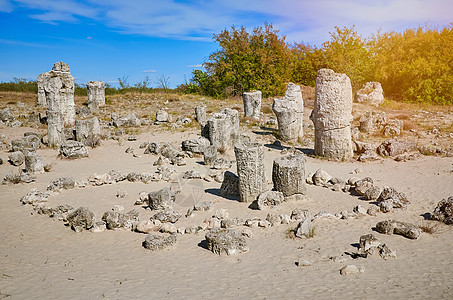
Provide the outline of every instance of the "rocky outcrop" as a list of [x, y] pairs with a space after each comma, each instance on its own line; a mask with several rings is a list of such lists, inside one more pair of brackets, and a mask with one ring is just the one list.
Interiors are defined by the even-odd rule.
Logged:
[[283, 98], [274, 99], [272, 109], [277, 118], [279, 134], [280, 140], [287, 141], [296, 140], [303, 137], [303, 100], [300, 86], [289, 82], [285, 94]]
[[310, 117], [314, 124], [315, 130], [315, 154], [321, 156], [337, 160], [348, 160], [352, 158], [353, 151], [352, 150], [351, 127], [352, 115], [352, 89], [349, 77], [344, 74], [335, 73], [332, 69], [320, 69], [318, 73], [316, 80], [314, 108]]
[[261, 91], [254, 91], [252, 92], [244, 92], [243, 95], [244, 113], [245, 117], [251, 117], [255, 119], [259, 119], [260, 117], [261, 105], [261, 99], [262, 95]]
[[207, 244], [207, 248], [214, 253], [220, 255], [223, 253], [229, 255], [234, 255], [245, 252], [249, 252], [249, 247], [243, 235], [238, 231], [230, 229], [218, 228], [214, 228], [209, 231], [205, 236]]

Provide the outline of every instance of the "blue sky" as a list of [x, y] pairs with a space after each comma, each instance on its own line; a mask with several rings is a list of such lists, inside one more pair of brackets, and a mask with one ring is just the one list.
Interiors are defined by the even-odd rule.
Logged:
[[426, 24], [443, 27], [453, 22], [453, 0], [284, 0], [119, 0], [0, 0], [0, 81], [10, 81], [15, 77], [35, 80], [38, 75], [51, 69], [54, 62], [61, 61], [68, 63], [77, 83], [83, 84], [91, 80], [101, 80], [116, 85], [117, 79], [126, 76], [131, 84], [138, 82], [149, 76], [153, 87], [161, 75], [168, 77], [172, 88], [190, 78], [192, 69], [200, 66], [217, 47], [212, 38], [213, 34], [235, 25], [250, 28], [261, 26], [266, 22], [273, 24], [289, 42], [303, 42], [318, 46], [329, 39], [329, 33], [335, 26], [348, 27], [355, 25], [360, 35], [369, 36], [380, 28], [384, 31], [400, 31]]

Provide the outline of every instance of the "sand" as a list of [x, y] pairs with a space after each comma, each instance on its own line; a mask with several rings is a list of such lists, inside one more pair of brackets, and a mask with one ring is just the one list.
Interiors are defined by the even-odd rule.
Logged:
[[[407, 162], [398, 162], [388, 159], [375, 162], [337, 162], [307, 157], [306, 168], [307, 174], [321, 168], [333, 176], [344, 179], [370, 176], [378, 185], [391, 186], [406, 194], [411, 203], [408, 210], [344, 220], [319, 219], [314, 221], [316, 235], [308, 239], [289, 238], [286, 232], [298, 224], [280, 225], [269, 228], [251, 228], [254, 237], [247, 238], [251, 251], [235, 256], [217, 256], [203, 247], [205, 233], [178, 235], [177, 245], [172, 249], [154, 252], [141, 247], [146, 234], [122, 230], [110, 230], [98, 233], [86, 232], [76, 233], [59, 221], [35, 213], [31, 206], [23, 206], [19, 201], [32, 187], [44, 191], [51, 180], [63, 176], [71, 176], [78, 180], [83, 180], [96, 173], [105, 173], [113, 169], [125, 172], [154, 172], [156, 155], [145, 155], [139, 145], [145, 141], [169, 141], [177, 145], [184, 139], [197, 137], [199, 133], [196, 129], [187, 132], [169, 131], [151, 131], [139, 135], [137, 141], [120, 143], [112, 140], [103, 141], [102, 146], [89, 150], [91, 157], [75, 160], [57, 159], [57, 150], [45, 148], [37, 150], [46, 163], [52, 163], [52, 171], [37, 176], [35, 183], [0, 186], [0, 299], [182, 299], [220, 298], [225, 299], [301, 299], [312, 297], [319, 299], [376, 299], [384, 297], [391, 299], [453, 299], [453, 228], [440, 223], [434, 234], [424, 233], [415, 241], [398, 235], [383, 235], [372, 230], [378, 221], [393, 219], [419, 225], [425, 223], [424, 215], [432, 211], [441, 199], [453, 195], [453, 158], [426, 156]], [[265, 218], [268, 213], [289, 214], [294, 208], [301, 207], [315, 214], [321, 211], [338, 213], [360, 204], [366, 208], [374, 205], [347, 193], [332, 191], [326, 188], [309, 185], [306, 200], [285, 202], [277, 208], [258, 211], [248, 209], [248, 204], [218, 196], [219, 183], [200, 180], [182, 180], [184, 170], [197, 169], [204, 175], [208, 170], [202, 163], [202, 157], [187, 159], [187, 166], [176, 167], [181, 190], [176, 199], [175, 209], [183, 214], [195, 203], [201, 201], [214, 201], [214, 211], [196, 212], [193, 218], [183, 218], [176, 223], [177, 227], [198, 225], [220, 208], [228, 209], [230, 217], [250, 218], [255, 217]], [[171, 184], [163, 181], [149, 184], [124, 182], [97, 187], [91, 186], [62, 191], [49, 197], [49, 206], [69, 204], [75, 207], [86, 206], [95, 213], [98, 220], [116, 204], [124, 206], [126, 211], [135, 208], [139, 210], [141, 221], [148, 218], [154, 213], [134, 204], [141, 191], [151, 192]], [[397, 260], [384, 260], [377, 255], [366, 258], [353, 259], [344, 252], [356, 252], [360, 235], [372, 233], [381, 241], [397, 252]], [[265, 146], [266, 175], [271, 189], [271, 172], [273, 159], [281, 155], [281, 151]], [[2, 125], [0, 132], [12, 139], [21, 137], [25, 131], [36, 130], [27, 128], [9, 128]], [[365, 269], [363, 273], [341, 276], [339, 270], [349, 263]], [[1, 150], [0, 156], [5, 162], [0, 168], [0, 178], [15, 169], [7, 161], [8, 152]], [[127, 190], [129, 196], [117, 199], [116, 191], [121, 188]], [[140, 158], [124, 152], [126, 147], [133, 147]], [[295, 264], [300, 260], [309, 260], [313, 265], [304, 267]], [[249, 132], [253, 139], [266, 143], [263, 137]], [[224, 156], [234, 160], [234, 151], [228, 150]], [[344, 262], [333, 261], [331, 257], [344, 257]], [[362, 171], [357, 174], [350, 174], [358, 168]]]

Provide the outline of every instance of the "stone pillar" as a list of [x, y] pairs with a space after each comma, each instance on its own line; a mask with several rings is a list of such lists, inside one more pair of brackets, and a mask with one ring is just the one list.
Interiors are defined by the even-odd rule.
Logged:
[[93, 139], [92, 140], [91, 142], [93, 142], [96, 137], [100, 138], [101, 132], [99, 122], [97, 117], [93, 117], [93, 118], [85, 120], [76, 120], [75, 125], [75, 136], [77, 141], [81, 142], [85, 145], [88, 145], [89, 139]]
[[254, 91], [252, 92], [244, 92], [243, 95], [244, 113], [245, 117], [251, 117], [255, 119], [259, 119], [260, 117], [261, 105], [261, 101], [262, 95], [261, 91]]
[[88, 107], [92, 113], [99, 113], [99, 107], [104, 106], [105, 104], [105, 83], [102, 81], [89, 81], [87, 84], [88, 106]]
[[49, 146], [56, 146], [64, 140], [64, 126], [74, 127], [75, 119], [74, 88], [74, 79], [70, 73], [68, 65], [62, 62], [58, 62], [54, 64], [53, 69], [43, 76], [44, 80], [43, 88], [45, 94], [47, 109], [48, 136]]
[[220, 113], [216, 113], [209, 118], [205, 127], [205, 129], [202, 129], [202, 135], [209, 139], [211, 145], [215, 145], [219, 148], [223, 148], [225, 149], [233, 147], [238, 140], [240, 135], [239, 128], [239, 120], [238, 111], [228, 108], [221, 111]]
[[25, 156], [25, 168], [28, 173], [36, 174], [37, 173], [39, 174], [44, 173], [44, 166], [42, 158], [35, 152], [29, 151]]
[[316, 80], [314, 108], [310, 117], [314, 124], [315, 130], [315, 154], [321, 156], [337, 160], [347, 160], [351, 159], [353, 154], [352, 147], [351, 132], [352, 110], [352, 90], [350, 80], [347, 75], [336, 73], [332, 70], [328, 69], [322, 69], [318, 71]]
[[274, 190], [282, 192], [285, 197], [290, 196], [296, 194], [306, 194], [305, 167], [305, 159], [302, 153], [297, 154], [292, 154], [281, 157], [274, 160], [273, 165], [272, 179], [274, 187]]
[[208, 166], [212, 166], [217, 158], [218, 149], [217, 148], [215, 145], [210, 145], [212, 146], [208, 146], [204, 151], [204, 164]]
[[196, 119], [202, 127], [206, 125], [207, 120], [206, 113], [206, 106], [198, 106], [194, 109], [195, 111]]
[[279, 134], [281, 140], [286, 141], [296, 140], [303, 137], [303, 100], [300, 86], [289, 82], [284, 98], [274, 99], [272, 108], [277, 118]]
[[239, 179], [239, 186], [240, 202], [251, 202], [257, 199], [258, 196], [267, 189], [267, 184], [265, 176], [264, 159], [264, 152], [263, 145], [256, 143], [245, 142], [247, 143], [239, 143], [234, 147], [237, 164], [237, 171]]
[[48, 80], [49, 76], [49, 72], [46, 72], [41, 74], [37, 77], [38, 93], [37, 106], [46, 106], [46, 98], [44, 88], [45, 82]]

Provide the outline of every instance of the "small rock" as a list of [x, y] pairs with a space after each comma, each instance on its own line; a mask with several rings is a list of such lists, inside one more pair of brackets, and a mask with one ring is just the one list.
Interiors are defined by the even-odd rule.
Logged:
[[150, 234], [149, 233], [142, 244], [143, 247], [149, 250], [153, 251], [167, 249], [173, 247], [176, 243], [177, 239], [175, 234], [172, 234], [168, 236], [165, 236]]
[[227, 209], [220, 209], [216, 210], [216, 211], [214, 215], [214, 217], [220, 219], [220, 220], [224, 219], [228, 219], [229, 217], [229, 213]]
[[228, 255], [234, 255], [245, 252], [249, 252], [249, 247], [244, 237], [241, 232], [234, 230], [230, 229], [218, 228], [214, 228], [208, 232], [205, 236], [207, 243], [207, 248], [214, 253], [220, 255], [224, 253]]
[[343, 275], [358, 274], [360, 272], [358, 267], [354, 265], [347, 265], [340, 270], [340, 274]]
[[124, 189], [119, 189], [116, 194], [116, 197], [121, 198], [125, 198], [128, 194], [126, 190]]

